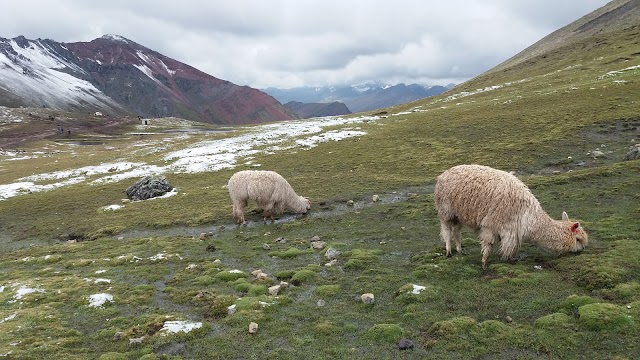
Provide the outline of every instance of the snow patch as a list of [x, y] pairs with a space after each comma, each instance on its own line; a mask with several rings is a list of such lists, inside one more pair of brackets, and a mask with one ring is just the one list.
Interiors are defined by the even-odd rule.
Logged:
[[43, 290], [39, 288], [30, 288], [24, 285], [22, 285], [16, 292], [15, 296], [14, 294], [14, 298], [15, 300], [19, 300], [21, 299], [26, 295], [33, 293], [45, 293], [45, 290]]
[[413, 287], [412, 294], [419, 294], [424, 290], [427, 288], [424, 286], [413, 284]]
[[202, 327], [202, 322], [174, 321], [166, 321], [163, 326], [163, 328], [159, 331], [165, 331], [170, 334], [174, 334], [179, 332], [183, 332], [188, 333], [191, 331]]
[[92, 307], [101, 307], [107, 302], [113, 302], [113, 295], [105, 293], [97, 293], [99, 294], [94, 294], [89, 296], [89, 306]]

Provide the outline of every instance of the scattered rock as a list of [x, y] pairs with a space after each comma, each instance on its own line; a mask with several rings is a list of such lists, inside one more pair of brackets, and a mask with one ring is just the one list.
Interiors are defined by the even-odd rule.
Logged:
[[346, 206], [350, 206], [353, 207], [355, 203], [353, 200], [348, 200], [346, 204], [348, 205]]
[[227, 311], [228, 315], [231, 315], [235, 313], [236, 311], [236, 304], [235, 304], [228, 306]]
[[315, 235], [309, 240], [312, 242], [320, 241], [321, 240], [320, 236], [316, 235]]
[[202, 240], [206, 240], [209, 236], [209, 234], [204, 232], [202, 232], [199, 237], [201, 241]]
[[378, 202], [380, 199], [379, 195], [376, 194], [372, 196], [372, 201], [374, 202]]
[[116, 332], [113, 339], [116, 340], [120, 340], [124, 338], [124, 332]]
[[398, 345], [399, 350], [403, 350], [414, 349], [414, 345], [413, 341], [410, 340], [405, 338], [401, 338]]
[[591, 156], [595, 159], [600, 157], [604, 157], [605, 156], [604, 152], [603, 152], [599, 150], [594, 150], [596, 151], [591, 152]]
[[332, 248], [328, 248], [325, 253], [325, 256], [330, 260], [336, 259], [341, 253], [340, 251], [336, 249], [331, 247]]
[[505, 319], [506, 322], [508, 323], [512, 323], [513, 321], [513, 320], [510, 316], [506, 316]]
[[317, 301], [317, 306], [320, 307], [324, 307], [326, 305], [326, 301], [322, 299], [321, 299]]
[[174, 189], [172, 187], [164, 176], [147, 176], [142, 178], [125, 190], [129, 199], [135, 201], [144, 200], [156, 197], [161, 196]]
[[260, 269], [257, 270], [253, 271], [252, 274], [256, 279], [263, 279], [268, 277], [269, 276]]
[[370, 293], [366, 293], [361, 295], [361, 301], [365, 304], [370, 305], [374, 304], [375, 300], [374, 294]]
[[249, 325], [249, 333], [253, 334], [257, 333], [258, 329], [258, 324], [254, 322], [251, 322]]
[[285, 238], [281, 237], [280, 237], [276, 239], [275, 238], [274, 242], [283, 244], [287, 243], [287, 240]]
[[129, 338], [129, 343], [130, 345], [135, 344], [141, 344], [147, 337], [147, 335], [143, 335], [142, 337], [136, 338]]
[[212, 262], [215, 264], [220, 264], [223, 262], [219, 259], [216, 259]]
[[270, 287], [269, 286], [268, 291], [269, 295], [274, 296], [278, 295], [278, 294], [281, 289], [281, 285], [275, 285]]
[[323, 241], [315, 241], [311, 243], [311, 247], [314, 249], [319, 250], [324, 249], [322, 248], [326, 247], [327, 243]]
[[629, 152], [626, 154], [625, 159], [626, 160], [634, 160], [640, 157], [640, 144], [636, 144], [632, 146], [631, 145]]
[[262, 248], [265, 250], [271, 250], [271, 248], [269, 244], [265, 243], [263, 243]]
[[208, 246], [207, 244], [206, 251], [211, 252], [213, 252], [217, 250], [214, 244], [209, 244]]
[[332, 267], [333, 266], [337, 263], [337, 259], [334, 259], [329, 262], [324, 264], [324, 266], [328, 267]]

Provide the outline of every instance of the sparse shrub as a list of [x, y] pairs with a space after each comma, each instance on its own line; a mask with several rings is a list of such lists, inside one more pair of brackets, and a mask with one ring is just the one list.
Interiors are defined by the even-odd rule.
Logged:
[[210, 316], [216, 318], [225, 317], [228, 313], [228, 307], [232, 305], [236, 301], [237, 297], [230, 295], [216, 295], [210, 300], [210, 304], [208, 314]]
[[293, 258], [298, 256], [302, 254], [308, 253], [308, 251], [304, 251], [297, 248], [292, 247], [284, 251], [270, 251], [268, 255], [273, 257], [273, 256], [277, 257], [286, 258]]
[[314, 326], [315, 331], [323, 335], [325, 335], [329, 336], [329, 335], [333, 336], [342, 332], [344, 329], [336, 325], [330, 321], [328, 320], [323, 320]]
[[377, 260], [377, 256], [383, 252], [379, 250], [355, 249], [345, 254], [349, 259], [345, 264], [345, 269], [354, 270], [364, 269], [363, 268]]
[[103, 354], [99, 357], [99, 360], [124, 360], [129, 359], [127, 358], [129, 357], [124, 354], [116, 352], [111, 352]]
[[508, 333], [510, 331], [510, 327], [504, 323], [496, 320], [487, 320], [480, 323], [480, 327], [484, 335], [491, 337]]
[[213, 284], [215, 281], [216, 280], [212, 277], [207, 275], [203, 275], [203, 276], [196, 277], [195, 280], [196, 283], [201, 286], [205, 286]]

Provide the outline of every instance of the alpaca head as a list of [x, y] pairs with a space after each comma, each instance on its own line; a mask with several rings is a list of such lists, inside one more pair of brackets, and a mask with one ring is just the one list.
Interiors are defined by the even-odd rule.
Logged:
[[303, 213], [306, 213], [311, 207], [311, 203], [309, 199], [301, 196], [300, 197], [301, 202], [305, 205], [305, 207]]
[[581, 226], [579, 222], [570, 221], [566, 212], [563, 212], [562, 217], [562, 221], [564, 225], [568, 228], [568, 234], [572, 240], [569, 245], [569, 251], [574, 252], [580, 252], [585, 249], [588, 244], [588, 236], [585, 230]]

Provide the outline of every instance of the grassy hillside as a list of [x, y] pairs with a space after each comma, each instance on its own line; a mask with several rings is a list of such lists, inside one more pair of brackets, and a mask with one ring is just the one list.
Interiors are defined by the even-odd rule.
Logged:
[[[638, 187], [640, 160], [623, 161], [630, 145], [640, 142], [640, 27], [636, 26], [561, 47], [502, 71], [487, 73], [440, 96], [388, 109], [385, 116], [355, 124], [332, 125], [323, 131], [364, 131], [366, 135], [321, 143], [309, 149], [293, 146], [295, 138], [241, 160], [236, 168], [197, 173], [171, 172], [165, 176], [178, 189], [177, 196], [126, 204], [113, 212], [102, 207], [121, 203], [125, 189], [137, 179], [100, 183], [86, 181], [45, 191], [21, 194], [0, 202], [0, 355], [18, 358], [245, 358], [249, 359], [392, 358], [640, 358], [640, 194]], [[451, 165], [477, 162], [517, 173], [530, 187], [548, 213], [558, 219], [563, 210], [581, 221], [591, 237], [590, 247], [580, 255], [554, 256], [529, 244], [521, 249], [516, 263], [505, 263], [492, 254], [488, 271], [481, 270], [479, 246], [473, 233], [464, 233], [465, 256], [444, 257], [431, 191], [436, 176]], [[122, 161], [166, 166], [165, 154], [209, 141], [239, 136], [261, 128], [243, 128], [231, 133], [170, 133], [162, 130], [184, 128], [184, 124], [159, 121], [157, 126], [108, 138], [101, 145], [79, 146], [57, 139], [44, 139], [21, 146], [23, 161], [5, 153], [0, 160], [0, 184], [11, 184], [32, 175]], [[256, 166], [283, 174], [300, 194], [310, 197], [314, 204], [308, 217], [283, 216], [276, 224], [263, 225], [257, 208], [248, 213], [252, 225], [239, 228], [231, 225], [231, 205], [224, 185], [232, 172]], [[190, 332], [168, 333], [169, 320], [201, 325]], [[111, 294], [112, 302], [90, 307], [90, 295]], [[268, 288], [283, 281], [290, 285], [276, 296], [269, 295]], [[310, 241], [315, 235], [327, 243], [323, 250], [312, 249]], [[414, 342], [413, 350], [398, 351], [400, 337]], [[334, 265], [324, 254], [328, 247], [341, 251]], [[375, 303], [367, 306], [360, 300], [363, 293], [374, 293]], [[256, 335], [248, 332], [251, 321], [260, 325]], [[268, 275], [260, 279], [251, 274], [258, 268]], [[85, 169], [88, 180], [99, 178]], [[383, 200], [372, 202], [375, 193]]]

